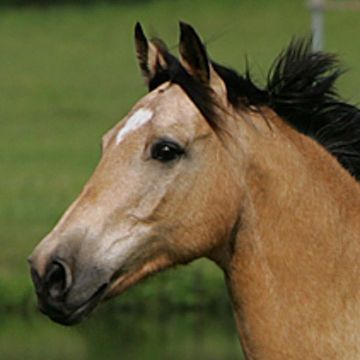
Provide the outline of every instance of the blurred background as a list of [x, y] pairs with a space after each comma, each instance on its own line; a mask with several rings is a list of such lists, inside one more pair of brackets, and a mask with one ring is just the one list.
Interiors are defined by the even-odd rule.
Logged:
[[[148, 34], [159, 36], [176, 52], [179, 19], [191, 23], [198, 31], [207, 44], [209, 54], [215, 60], [243, 72], [246, 57], [252, 73], [259, 84], [264, 84], [271, 63], [293, 37], [309, 36], [311, 32], [311, 13], [306, 0], [121, 0], [109, 2], [98, 0], [0, 0], [0, 281], [0, 359], [124, 359], [128, 360], [167, 359], [241, 359], [241, 352], [221, 271], [204, 259], [162, 274], [130, 290], [121, 297], [101, 306], [91, 319], [79, 326], [69, 329], [53, 323], [36, 311], [35, 298], [28, 272], [26, 259], [35, 245], [53, 226], [62, 213], [79, 192], [99, 160], [101, 135], [123, 117], [137, 100], [146, 93], [134, 55], [133, 28], [136, 21], [141, 21]], [[339, 92], [345, 99], [357, 104], [360, 98], [360, 42], [357, 35], [360, 30], [360, 1], [332, 1], [324, 16], [324, 34], [322, 46], [328, 51], [337, 53], [347, 72], [339, 83]]]

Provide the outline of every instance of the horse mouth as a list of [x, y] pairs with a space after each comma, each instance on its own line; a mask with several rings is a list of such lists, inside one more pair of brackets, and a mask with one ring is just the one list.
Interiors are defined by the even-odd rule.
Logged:
[[115, 273], [109, 283], [105, 283], [99, 287], [91, 297], [79, 305], [76, 306], [76, 308], [68, 306], [64, 303], [48, 302], [50, 301], [42, 300], [39, 296], [39, 310], [54, 321], [63, 325], [70, 326], [81, 322], [88, 317], [101, 301], [110, 299], [120, 294], [137, 283], [154, 274], [167, 268], [173, 263], [168, 256], [159, 256], [156, 258], [148, 261], [133, 270], [129, 270], [125, 271], [121, 269]]
[[169, 267], [173, 262], [168, 256], [163, 255], [148, 261], [144, 264], [136, 269], [132, 271], [119, 271], [114, 275], [112, 280], [105, 293], [104, 300], [107, 300], [119, 295], [129, 288], [141, 281]]
[[54, 321], [63, 325], [69, 326], [74, 325], [83, 321], [93, 310], [102, 300], [106, 291], [108, 287], [108, 284], [104, 284], [99, 287], [97, 291], [88, 299], [74, 309], [65, 306], [60, 306], [47, 303], [39, 302], [39, 310], [50, 318]]

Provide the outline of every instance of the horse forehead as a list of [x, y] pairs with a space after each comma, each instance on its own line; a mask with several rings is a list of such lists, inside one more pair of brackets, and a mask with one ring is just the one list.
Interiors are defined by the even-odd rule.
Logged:
[[175, 124], [180, 121], [183, 127], [190, 127], [192, 132], [194, 129], [192, 115], [196, 113], [195, 107], [179, 87], [172, 86], [165, 89], [160, 88], [156, 93], [150, 94], [143, 99], [125, 121], [116, 134], [116, 145], [122, 142], [126, 136], [147, 124], [147, 123], [151, 122], [158, 127], [167, 127]]
[[138, 109], [132, 114], [130, 116], [126, 121], [126, 122], [123, 127], [121, 127], [116, 136], [116, 144], [118, 144], [130, 133], [141, 127], [151, 120], [155, 112], [151, 109], [146, 107], [141, 107]]

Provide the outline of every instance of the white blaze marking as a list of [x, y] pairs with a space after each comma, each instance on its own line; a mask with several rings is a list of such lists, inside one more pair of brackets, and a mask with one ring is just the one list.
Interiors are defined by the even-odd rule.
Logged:
[[119, 144], [125, 137], [129, 133], [134, 131], [146, 123], [151, 119], [153, 115], [153, 111], [150, 110], [145, 108], [140, 108], [128, 119], [125, 125], [119, 131], [116, 137], [116, 144]]

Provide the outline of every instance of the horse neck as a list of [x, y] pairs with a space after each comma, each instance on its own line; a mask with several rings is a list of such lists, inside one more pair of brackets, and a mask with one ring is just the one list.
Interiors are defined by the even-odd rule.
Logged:
[[[326, 150], [312, 140], [294, 131], [279, 119], [273, 118], [270, 127], [261, 125], [255, 132], [248, 126], [241, 129], [248, 142], [249, 161], [246, 167], [246, 191], [240, 225], [225, 272], [242, 344], [249, 359], [349, 359], [360, 358], [360, 294], [359, 290], [360, 268], [360, 186], [338, 163]], [[264, 120], [257, 118], [255, 123]]]

